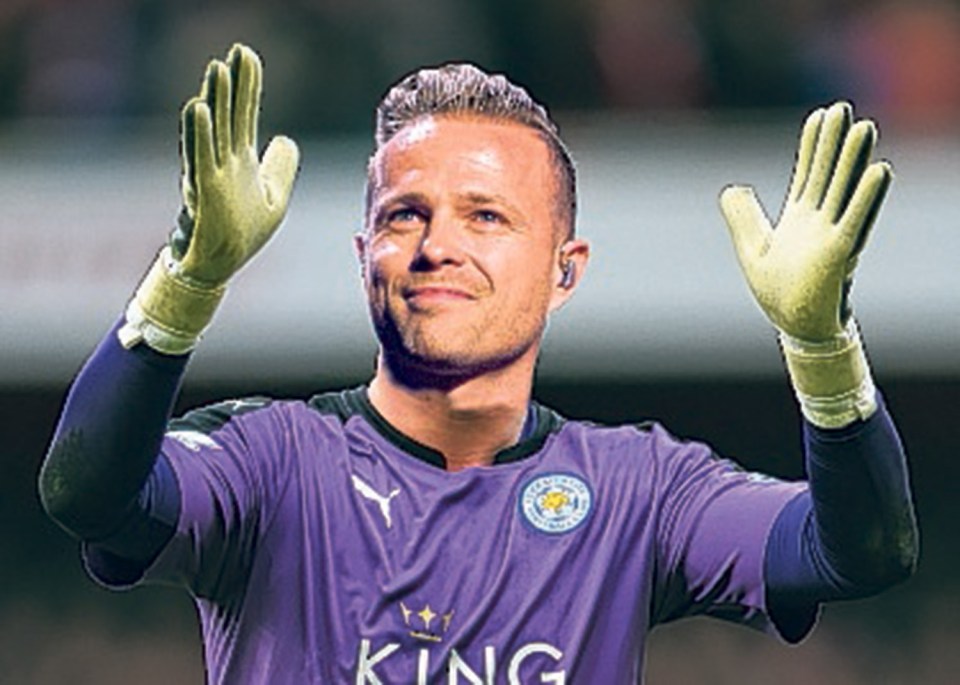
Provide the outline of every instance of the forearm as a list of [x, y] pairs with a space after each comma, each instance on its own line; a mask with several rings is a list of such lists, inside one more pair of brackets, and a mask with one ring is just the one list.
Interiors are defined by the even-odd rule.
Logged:
[[787, 507], [775, 524], [767, 547], [766, 572], [769, 591], [775, 596], [795, 602], [815, 602], [871, 595], [908, 577], [915, 567], [918, 553], [918, 534], [904, 451], [894, 424], [881, 399], [876, 412], [867, 421], [859, 421], [840, 429], [822, 429], [805, 422], [804, 432], [810, 493]]
[[187, 362], [187, 356], [166, 356], [141, 344], [129, 350], [122, 347], [116, 335], [117, 325], [103, 340], [88, 360], [71, 386], [39, 478], [40, 497], [49, 515], [75, 536], [88, 541], [100, 540], [116, 532], [128, 519], [132, 509], [137, 508], [142, 489], [155, 465], [161, 442]]
[[884, 410], [874, 415], [871, 420], [836, 430], [819, 429], [809, 424], [805, 425], [805, 440], [813, 510], [824, 559], [835, 574], [839, 583], [856, 587], [860, 594], [870, 594], [909, 576], [915, 565], [918, 553], [918, 534], [904, 450], [890, 415]]

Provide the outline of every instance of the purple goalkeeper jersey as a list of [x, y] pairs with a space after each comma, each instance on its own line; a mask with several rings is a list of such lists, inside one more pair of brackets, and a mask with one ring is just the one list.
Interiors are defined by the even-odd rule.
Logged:
[[[679, 441], [658, 425], [610, 427], [569, 420], [533, 403], [521, 442], [498, 455], [494, 466], [445, 472], [440, 455], [398, 433], [374, 410], [362, 388], [298, 401], [240, 400], [193, 412], [171, 424], [161, 449], [180, 486], [180, 515], [174, 536], [147, 570], [143, 581], [180, 584], [191, 590], [199, 609], [209, 683], [234, 685], [400, 684], [638, 683], [642, 678], [645, 637], [651, 626], [687, 615], [709, 614], [766, 629], [771, 627], [765, 604], [763, 558], [768, 532], [781, 509], [807, 486], [747, 473], [700, 443]], [[110, 571], [91, 561], [92, 572], [106, 580]]]

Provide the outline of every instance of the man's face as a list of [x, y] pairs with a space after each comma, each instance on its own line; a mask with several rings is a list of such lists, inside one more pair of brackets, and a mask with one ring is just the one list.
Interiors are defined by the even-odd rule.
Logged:
[[479, 118], [427, 117], [401, 131], [373, 159], [371, 171], [372, 190], [365, 231], [357, 240], [373, 322], [385, 354], [432, 373], [462, 375], [502, 367], [520, 357], [535, 357], [548, 313], [569, 296], [568, 289], [558, 287], [562, 229], [558, 224], [555, 208], [556, 178], [547, 146], [532, 129], [521, 125]]

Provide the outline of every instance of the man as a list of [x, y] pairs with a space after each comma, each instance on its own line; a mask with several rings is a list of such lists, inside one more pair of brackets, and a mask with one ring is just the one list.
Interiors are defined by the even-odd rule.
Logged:
[[277, 137], [258, 161], [256, 140], [261, 68], [252, 50], [235, 45], [225, 62], [212, 61], [199, 96], [186, 104], [183, 121], [183, 212], [178, 226], [123, 315], [73, 383], [39, 480], [48, 513], [82, 541], [85, 564], [96, 579], [112, 588], [153, 581], [180, 584], [196, 597], [210, 683], [634, 683], [642, 678], [645, 636], [651, 626], [687, 615], [710, 614], [799, 639], [811, 628], [820, 602], [875, 593], [909, 575], [916, 561], [917, 535], [902, 448], [872, 379], [846, 300], [854, 267], [892, 175], [886, 162], [869, 162], [877, 134], [871, 121], [854, 122], [848, 104], [817, 110], [807, 119], [787, 203], [774, 231], [749, 188], [729, 187], [720, 199], [745, 275], [761, 307], [779, 331], [804, 418], [809, 483], [788, 483], [742, 471], [698, 443], [677, 440], [658, 425], [607, 427], [566, 420], [530, 399], [534, 368], [548, 315], [571, 297], [588, 264], [588, 244], [575, 236], [575, 184], [573, 163], [545, 111], [519, 87], [465, 64], [418, 72], [391, 89], [378, 109], [377, 147], [369, 163], [366, 225], [355, 241], [380, 351], [370, 384], [302, 402], [249, 398], [194, 411], [167, 423], [188, 356], [212, 317], [231, 276], [265, 244], [284, 216], [299, 159], [293, 141]]

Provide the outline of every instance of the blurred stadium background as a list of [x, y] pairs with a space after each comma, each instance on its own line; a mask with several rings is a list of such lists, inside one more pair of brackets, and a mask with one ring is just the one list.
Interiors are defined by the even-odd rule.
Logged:
[[152, 588], [118, 596], [96, 588], [82, 576], [74, 544], [42, 516], [33, 484], [66, 387], [88, 352], [117, 315], [166, 234], [178, 207], [177, 115], [180, 104], [195, 91], [205, 62], [240, 39], [260, 49], [266, 63], [263, 139], [280, 131], [298, 138], [305, 154], [303, 170], [284, 231], [238, 281], [190, 370], [180, 407], [250, 392], [300, 396], [367, 378], [374, 350], [350, 245], [359, 222], [373, 108], [387, 85], [418, 66], [465, 59], [507, 73], [551, 106], [578, 160], [581, 180], [580, 232], [594, 243], [594, 258], [580, 294], [552, 323], [540, 372], [538, 396], [568, 414], [612, 422], [659, 418], [678, 434], [709, 440], [719, 451], [787, 478], [800, 476], [797, 416], [770, 330], [748, 297], [716, 206], [716, 194], [726, 182], [754, 183], [774, 216], [788, 180], [799, 122], [810, 107], [843, 97], [881, 124], [880, 154], [893, 159], [898, 177], [860, 269], [854, 298], [877, 376], [900, 423], [911, 457], [925, 546], [917, 577], [879, 599], [827, 608], [819, 632], [797, 649], [717, 622], [691, 621], [654, 631], [647, 680], [652, 684], [954, 683], [960, 676], [960, 584], [957, 572], [956, 417], [960, 391], [960, 6], [958, 0], [403, 0], [193, 0], [3, 0], [0, 7], [0, 393], [0, 684], [202, 683], [198, 632], [188, 597], [176, 591]]

